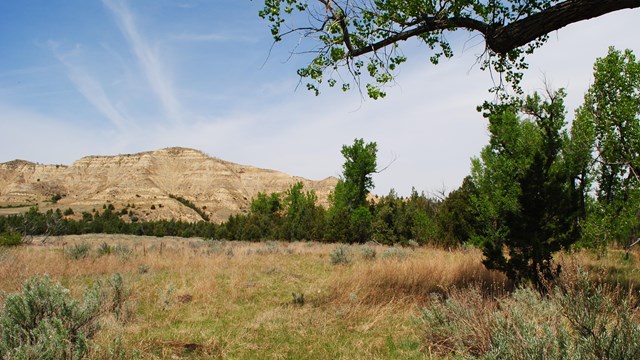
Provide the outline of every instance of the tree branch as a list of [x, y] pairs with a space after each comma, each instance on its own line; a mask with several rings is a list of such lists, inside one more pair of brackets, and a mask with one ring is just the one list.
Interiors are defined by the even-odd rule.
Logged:
[[441, 30], [449, 30], [461, 28], [480, 32], [485, 38], [488, 48], [498, 54], [503, 54], [522, 46], [540, 37], [573, 23], [597, 17], [615, 11], [640, 7], [640, 0], [568, 0], [504, 26], [496, 24], [488, 24], [481, 21], [465, 17], [459, 17], [443, 18], [430, 16], [419, 19], [417, 26], [363, 47], [352, 49], [348, 33], [345, 24], [341, 23], [345, 42], [349, 51], [349, 57], [355, 57], [378, 50], [389, 45], [431, 32]]
[[349, 51], [350, 57], [356, 57], [370, 52], [374, 52], [382, 48], [400, 41], [406, 40], [410, 38], [434, 31], [461, 28], [465, 28], [483, 33], [486, 37], [489, 32], [489, 25], [477, 20], [469, 18], [459, 17], [444, 19], [433, 17], [424, 17], [419, 25], [414, 28], [400, 32], [394, 35], [367, 46]]
[[498, 54], [502, 54], [526, 44], [540, 37], [573, 23], [589, 19], [620, 10], [640, 7], [640, 0], [567, 0], [540, 12], [529, 16], [520, 20], [496, 29], [485, 37], [489, 48]]

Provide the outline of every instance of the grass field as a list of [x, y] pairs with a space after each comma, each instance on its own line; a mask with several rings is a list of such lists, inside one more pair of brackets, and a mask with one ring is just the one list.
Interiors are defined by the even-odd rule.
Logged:
[[[464, 355], [459, 344], [449, 345], [451, 338], [441, 339], [444, 332], [432, 333], [436, 325], [425, 312], [457, 299], [469, 306], [468, 326], [478, 329], [470, 336], [476, 345], [492, 335], [478, 333], [483, 326], [472, 322], [499, 308], [500, 301], [511, 301], [511, 286], [501, 274], [488, 271], [481, 265], [481, 253], [474, 249], [450, 251], [430, 248], [395, 248], [373, 245], [354, 245], [344, 247], [346, 258], [335, 259], [334, 253], [338, 245], [309, 242], [284, 243], [278, 242], [247, 243], [107, 235], [86, 235], [49, 238], [46, 244], [0, 249], [0, 290], [5, 293], [19, 292], [25, 279], [46, 273], [69, 289], [73, 296], [78, 296], [95, 281], [107, 281], [115, 272], [122, 275], [126, 291], [125, 316], [119, 320], [104, 315], [91, 358], [167, 358], [292, 359], [413, 359], [454, 357]], [[558, 257], [570, 274], [577, 266], [603, 274], [599, 279], [622, 280], [628, 289], [640, 279], [634, 256], [612, 251], [604, 258], [586, 252]], [[71, 256], [80, 244], [89, 244], [90, 251], [82, 256]], [[468, 354], [482, 354], [482, 350], [469, 345]], [[99, 256], [102, 243], [108, 244], [110, 250]]]

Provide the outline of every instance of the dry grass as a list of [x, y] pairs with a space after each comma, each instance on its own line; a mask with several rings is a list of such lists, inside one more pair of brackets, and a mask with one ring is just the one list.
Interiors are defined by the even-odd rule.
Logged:
[[422, 249], [418, 251], [410, 251], [407, 259], [381, 259], [372, 263], [362, 262], [354, 265], [351, 271], [342, 274], [333, 281], [334, 294], [338, 299], [345, 295], [364, 303], [381, 304], [392, 301], [404, 303], [423, 304], [429, 301], [434, 294], [444, 294], [453, 288], [479, 287], [488, 291], [503, 291], [509, 284], [505, 276], [497, 272], [487, 270], [481, 263], [482, 256], [479, 250], [459, 251], [452, 252], [439, 249]]
[[[349, 246], [353, 261], [346, 265], [331, 265], [330, 255], [337, 245], [311, 242], [284, 243], [208, 242], [190, 239], [139, 237], [112, 235], [82, 235], [49, 239], [46, 246], [33, 245], [0, 250], [0, 291], [16, 292], [27, 278], [46, 273], [79, 295], [94, 280], [106, 281], [115, 272], [122, 274], [128, 294], [126, 322], [106, 317], [101, 331], [95, 340], [96, 348], [91, 358], [115, 358], [118, 352], [126, 358], [139, 354], [140, 358], [320, 358], [343, 359], [430, 358], [430, 350], [438, 344], [424, 344], [424, 330], [418, 320], [422, 315], [422, 309], [437, 297], [456, 298], [469, 306], [469, 321], [481, 318], [481, 313], [493, 304], [485, 302], [487, 294], [501, 293], [509, 284], [501, 274], [486, 270], [481, 264], [481, 252], [474, 250], [452, 252], [427, 248], [404, 250], [403, 256], [380, 256], [390, 248], [374, 245], [378, 257], [372, 260], [361, 256], [361, 246]], [[103, 241], [111, 245], [125, 244], [133, 251], [127, 258], [116, 255], [98, 256], [96, 250]], [[89, 243], [93, 250], [88, 258], [73, 261], [64, 251], [79, 243]], [[590, 255], [565, 255], [564, 261], [592, 262]], [[305, 305], [294, 304], [292, 293], [304, 294]], [[482, 333], [482, 324], [469, 323], [470, 328]], [[469, 291], [483, 294], [479, 298], [465, 297]]]

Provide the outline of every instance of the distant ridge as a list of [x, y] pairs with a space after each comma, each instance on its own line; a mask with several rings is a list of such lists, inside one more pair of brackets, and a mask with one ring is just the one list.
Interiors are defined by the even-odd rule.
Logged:
[[[111, 156], [85, 156], [70, 165], [44, 165], [22, 160], [15, 160], [0, 164], [0, 206], [24, 204], [39, 205], [42, 211], [50, 208], [73, 209], [77, 217], [83, 211], [102, 210], [103, 205], [112, 204], [118, 211], [126, 207], [141, 220], [173, 219], [187, 221], [197, 221], [203, 219], [198, 213], [170, 196], [177, 196], [188, 200], [204, 211], [213, 222], [225, 221], [229, 215], [246, 212], [253, 197], [259, 192], [284, 192], [295, 182], [302, 181], [306, 190], [315, 190], [321, 204], [326, 205], [328, 196], [338, 181], [332, 176], [318, 182], [272, 170], [237, 164], [210, 156], [198, 150], [179, 147], [172, 147], [159, 150]], [[63, 197], [55, 204], [51, 204], [50, 200], [56, 193]], [[21, 211], [20, 209], [1, 209], [0, 214]]]

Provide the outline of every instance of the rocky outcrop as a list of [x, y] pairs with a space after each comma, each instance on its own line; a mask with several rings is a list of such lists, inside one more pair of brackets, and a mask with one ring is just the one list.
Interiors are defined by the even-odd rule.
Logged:
[[[285, 174], [281, 172], [236, 164], [209, 156], [197, 150], [182, 148], [168, 148], [162, 150], [115, 156], [87, 156], [69, 166], [59, 165], [43, 165], [21, 160], [17, 160], [0, 164], [0, 205], [39, 204], [41, 208], [56, 207], [63, 209], [72, 208], [77, 213], [89, 211], [111, 203], [117, 210], [126, 207], [142, 220], [173, 219], [196, 221], [202, 219], [196, 212], [170, 196], [175, 195], [188, 200], [203, 210], [214, 222], [225, 221], [229, 215], [247, 211], [251, 200], [259, 192], [283, 192], [296, 182], [303, 182], [305, 190], [315, 190], [321, 204], [326, 205], [328, 195], [335, 186], [337, 179], [330, 177], [318, 182]], [[55, 205], [48, 202], [57, 194], [63, 197]]]

